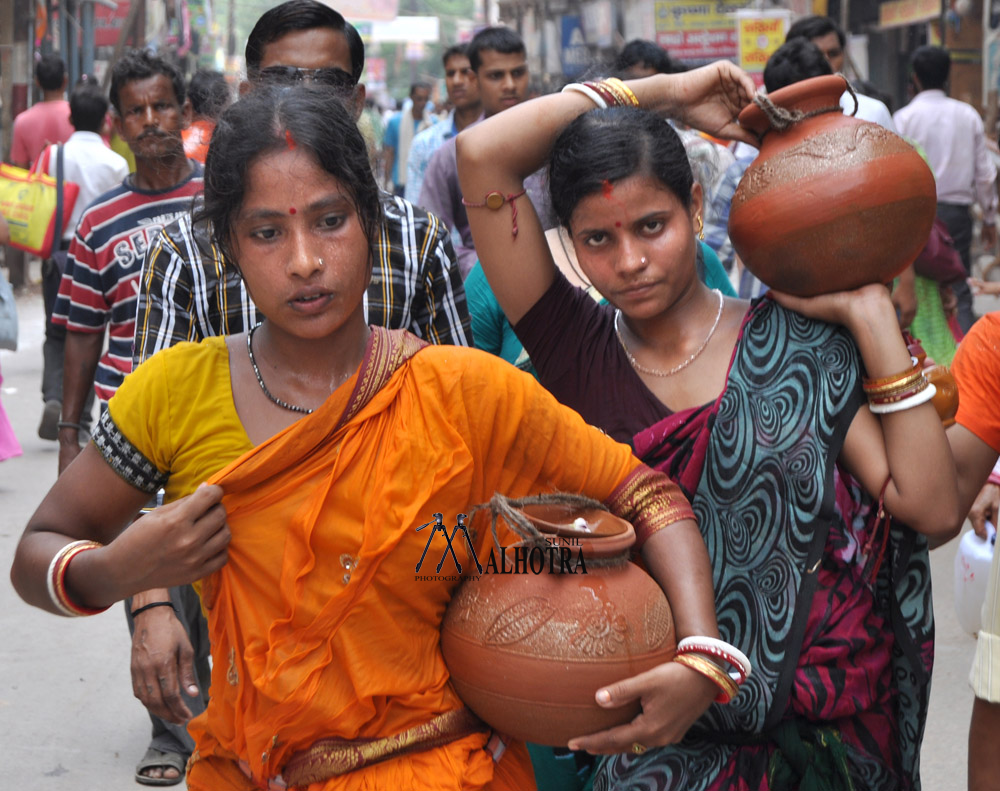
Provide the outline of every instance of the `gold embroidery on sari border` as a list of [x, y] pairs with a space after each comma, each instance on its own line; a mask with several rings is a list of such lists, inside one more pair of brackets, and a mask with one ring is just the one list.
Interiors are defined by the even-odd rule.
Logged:
[[318, 741], [309, 748], [294, 754], [282, 770], [282, 778], [289, 787], [304, 786], [326, 780], [366, 766], [413, 752], [431, 749], [476, 732], [484, 732], [489, 729], [467, 708], [461, 708], [438, 716], [429, 721], [389, 737], [351, 740], [331, 738]]
[[691, 506], [678, 487], [663, 474], [642, 465], [634, 470], [605, 502], [613, 513], [631, 522], [636, 532], [636, 551], [653, 534], [678, 521], [695, 518]]
[[349, 404], [339, 422], [340, 426], [351, 419], [382, 387], [400, 366], [428, 344], [410, 333], [400, 330], [389, 330], [379, 327], [371, 327], [372, 336], [370, 347], [362, 366], [360, 374]]

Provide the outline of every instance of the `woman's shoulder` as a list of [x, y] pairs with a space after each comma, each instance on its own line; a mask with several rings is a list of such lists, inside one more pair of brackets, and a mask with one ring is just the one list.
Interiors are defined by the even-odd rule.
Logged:
[[538, 385], [533, 377], [496, 355], [476, 348], [442, 344], [425, 346], [410, 362], [413, 371], [422, 382], [438, 381], [444, 389], [450, 390], [457, 386], [471, 393], [476, 393], [479, 398], [489, 397], [491, 388], [496, 391], [496, 397], [503, 397], [504, 392], [526, 379], [533, 385]]
[[137, 397], [143, 391], [151, 387], [164, 395], [179, 392], [192, 394], [203, 389], [207, 383], [217, 387], [223, 380], [228, 387], [229, 377], [228, 354], [225, 336], [207, 338], [199, 342], [183, 342], [161, 350], [144, 361], [126, 377], [116, 396], [122, 395], [118, 402]]
[[137, 372], [151, 365], [162, 368], [168, 369], [172, 372], [189, 371], [200, 371], [213, 362], [217, 363], [221, 360], [225, 360], [228, 365], [228, 353], [225, 336], [215, 336], [206, 338], [197, 342], [181, 342], [169, 347], [162, 349], [142, 363], [136, 370]]
[[812, 318], [782, 306], [771, 297], [766, 295], [752, 299], [747, 321], [760, 331], [774, 333], [774, 341], [791, 341], [813, 347], [827, 338], [838, 337], [848, 340], [853, 346], [853, 339], [848, 330], [843, 326]]

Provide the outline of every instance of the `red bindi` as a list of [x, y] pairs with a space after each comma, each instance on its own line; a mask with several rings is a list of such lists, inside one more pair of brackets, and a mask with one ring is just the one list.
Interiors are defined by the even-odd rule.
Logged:
[[616, 221], [615, 223], [615, 227], [619, 228], [623, 226], [622, 225], [620, 221]]
[[291, 207], [289, 210], [289, 214], [292, 215], [296, 214], [297, 211], [295, 207]]

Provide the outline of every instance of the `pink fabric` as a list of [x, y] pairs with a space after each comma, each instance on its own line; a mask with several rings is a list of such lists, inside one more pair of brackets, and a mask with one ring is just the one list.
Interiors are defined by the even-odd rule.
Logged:
[[70, 121], [70, 110], [68, 101], [59, 100], [48, 102], [40, 102], [18, 115], [14, 120], [10, 159], [14, 164], [33, 163], [47, 145], [66, 142], [75, 130]]
[[[21, 455], [22, 450], [16, 438], [12, 427], [3, 408], [2, 402], [0, 402], [0, 461], [17, 456]], [[0, 375], [0, 385], [2, 385], [2, 375]]]

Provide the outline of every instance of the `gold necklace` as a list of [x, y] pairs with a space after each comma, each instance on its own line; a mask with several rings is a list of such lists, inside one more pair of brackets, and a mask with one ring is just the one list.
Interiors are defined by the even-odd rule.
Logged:
[[619, 327], [620, 310], [616, 309], [614, 319], [614, 330], [627, 358], [634, 369], [645, 374], [661, 377], [666, 377], [674, 375], [688, 366], [701, 354], [713, 336], [720, 321], [724, 306], [724, 297], [719, 289], [711, 289], [718, 296], [719, 302], [717, 313], [712, 326], [700, 346], [688, 358], [672, 368], [665, 371], [644, 366], [638, 362], [627, 346]]

